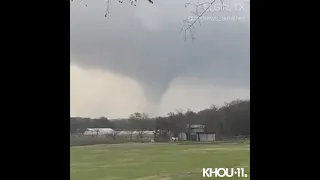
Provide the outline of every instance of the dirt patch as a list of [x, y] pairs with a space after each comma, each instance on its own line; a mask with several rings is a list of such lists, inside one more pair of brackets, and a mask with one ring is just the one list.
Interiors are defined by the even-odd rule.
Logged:
[[119, 164], [114, 164], [100, 165], [99, 168], [114, 167], [118, 167], [133, 166], [137, 166], [142, 164], [145, 162], [125, 162], [127, 163]]
[[202, 169], [195, 169], [197, 170], [186, 172], [175, 173], [167, 174], [163, 174], [152, 176], [148, 176], [135, 179], [133, 180], [169, 180], [179, 178], [187, 177], [192, 175], [193, 174], [202, 172]]
[[238, 166], [234, 166], [234, 168], [250, 168], [250, 166], [246, 165], [236, 165]]
[[97, 166], [101, 164], [102, 163], [71, 163], [70, 166], [71, 167], [79, 168], [84, 167], [88, 167]]
[[133, 180], [169, 180], [172, 178], [170, 176], [166, 175], [159, 175], [155, 176], [148, 176], [135, 179]]
[[70, 170], [71, 173], [75, 173], [81, 171], [81, 172], [86, 171], [93, 171], [98, 170], [104, 168], [109, 168], [107, 167], [111, 168], [116, 167], [135, 166], [138, 166], [142, 164], [144, 162], [125, 162], [127, 163], [117, 164], [95, 164], [93, 168], [92, 165], [88, 167], [86, 166], [82, 166], [74, 167], [71, 169]]
[[104, 153], [110, 151], [106, 149], [101, 149], [103, 150], [92, 150], [92, 153]]
[[126, 158], [116, 161], [122, 163], [128, 162], [137, 161], [135, 159], [131, 158]]
[[239, 151], [250, 150], [249, 146], [248, 148], [221, 148], [215, 147], [217, 148], [204, 148], [190, 149], [186, 149], [181, 151], [187, 152], [191, 152], [206, 151]]
[[90, 171], [94, 171], [100, 169], [98, 168], [88, 168], [84, 169], [70, 169], [70, 173], [84, 172]]
[[125, 178], [117, 177], [106, 177], [104, 178], [100, 178], [96, 180], [120, 180]]

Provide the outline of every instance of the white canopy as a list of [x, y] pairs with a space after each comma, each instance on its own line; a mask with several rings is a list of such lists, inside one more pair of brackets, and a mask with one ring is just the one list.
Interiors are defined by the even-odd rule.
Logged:
[[113, 129], [109, 128], [87, 128], [85, 132], [84, 131], [84, 135], [100, 135], [113, 134], [115, 131]]

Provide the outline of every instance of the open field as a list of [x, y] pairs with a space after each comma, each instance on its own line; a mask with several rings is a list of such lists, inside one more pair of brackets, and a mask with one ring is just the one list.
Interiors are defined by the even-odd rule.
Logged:
[[202, 174], [202, 168], [230, 168], [245, 167], [245, 172], [249, 176], [245, 178], [234, 177], [230, 178], [217, 178], [220, 179], [233, 179], [250, 180], [250, 148], [248, 143], [218, 144], [186, 144], [164, 143], [126, 143], [124, 144], [114, 144], [86, 146], [71, 147], [70, 152], [70, 179], [73, 180], [192, 180], [203, 179]]

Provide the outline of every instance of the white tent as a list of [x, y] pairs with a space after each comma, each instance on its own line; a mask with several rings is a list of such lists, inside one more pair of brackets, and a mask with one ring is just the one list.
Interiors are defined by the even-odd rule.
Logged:
[[142, 134], [147, 135], [153, 135], [154, 133], [154, 131], [118, 131], [118, 135], [132, 135], [130, 134], [135, 135], [137, 135], [142, 132]]
[[84, 135], [103, 135], [112, 134], [116, 132], [112, 129], [110, 128], [87, 128], [85, 132], [84, 131]]

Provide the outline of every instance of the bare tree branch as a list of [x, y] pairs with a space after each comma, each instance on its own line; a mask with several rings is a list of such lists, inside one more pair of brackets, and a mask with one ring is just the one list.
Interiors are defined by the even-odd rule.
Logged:
[[[189, 7], [191, 6], [195, 8], [192, 12], [191, 10], [191, 14], [195, 16], [191, 17], [191, 15], [188, 19], [183, 21], [183, 25], [182, 25], [180, 33], [183, 32], [184, 32], [184, 41], [188, 40], [187, 39], [187, 34], [189, 33], [193, 42], [195, 40], [193, 29], [195, 29], [196, 22], [197, 24], [198, 22], [199, 26], [202, 26], [201, 20], [201, 16], [202, 18], [204, 14], [208, 12], [210, 8], [217, 0], [211, 0], [206, 0], [209, 2], [201, 2], [193, 3], [189, 2], [185, 4], [185, 8]], [[110, 14], [111, 1], [113, 0], [105, 0], [106, 2], [105, 18], [106, 17]], [[128, 3], [131, 5], [136, 6], [136, 4], [138, 0], [128, 0]], [[221, 2], [222, 8], [223, 6], [224, 0], [218, 0], [219, 1]], [[119, 3], [123, 3], [125, 0], [117, 0]], [[149, 3], [153, 4], [153, 0], [147, 0]], [[80, 3], [84, 1], [85, 0], [79, 0], [78, 3]], [[74, 2], [74, 0], [70, 0], [73, 2]]]
[[[186, 41], [187, 37], [187, 33], [189, 33], [191, 37], [191, 38], [193, 42], [195, 38], [192, 29], [196, 28], [195, 27], [195, 24], [198, 22], [201, 27], [201, 22], [200, 18], [207, 12], [208, 12], [209, 8], [217, 1], [215, 0], [211, 0], [211, 2], [207, 2], [199, 3], [199, 1], [196, 3], [192, 3], [190, 2], [185, 4], [185, 8], [191, 6], [195, 7], [195, 10], [190, 12], [196, 17], [189, 17], [187, 21], [183, 21], [186, 23], [182, 26], [181, 31], [181, 32], [184, 31], [184, 41]], [[220, 0], [220, 1], [223, 7], [223, 0]]]
[[[110, 13], [111, 1], [113, 0], [105, 0], [106, 2], [106, 8], [104, 16], [107, 17]], [[133, 6], [136, 6], [136, 4], [138, 0], [128, 0], [128, 3]], [[123, 0], [116, 0], [120, 3], [122, 3], [125, 1]], [[146, 0], [150, 3], [153, 4], [153, 0]], [[84, 1], [85, 0], [81, 0], [77, 1], [77, 3], [80, 3]], [[71, 2], [76, 2], [73, 0], [71, 0]], [[87, 7], [87, 4], [86, 5]]]

